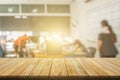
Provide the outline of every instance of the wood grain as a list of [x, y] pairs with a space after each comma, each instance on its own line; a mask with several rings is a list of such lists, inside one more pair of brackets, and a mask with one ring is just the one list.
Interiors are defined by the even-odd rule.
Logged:
[[5, 78], [34, 78], [32, 79], [37, 78], [44, 79], [44, 78], [48, 79], [59, 78], [61, 80], [69, 80], [67, 79], [76, 80], [81, 79], [87, 80], [89, 78], [115, 78], [120, 79], [120, 59], [118, 58], [114, 59], [114, 58], [80, 58], [26, 58], [28, 59], [22, 58], [0, 58], [0, 79], [4, 77]]
[[60, 77], [61, 76], [62, 77], [67, 76], [67, 72], [64, 61], [64, 58], [54, 58], [53, 61], [53, 63], [50, 74], [50, 77], [54, 77], [59, 76]]

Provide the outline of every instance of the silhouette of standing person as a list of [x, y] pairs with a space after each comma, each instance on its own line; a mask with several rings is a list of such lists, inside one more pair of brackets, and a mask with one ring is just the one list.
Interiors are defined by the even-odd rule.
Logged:
[[116, 56], [118, 52], [118, 51], [115, 45], [113, 44], [117, 42], [116, 36], [111, 27], [108, 23], [107, 20], [103, 20], [101, 23], [102, 29], [101, 33], [99, 34], [98, 41], [98, 48], [100, 53], [100, 57], [104, 58], [105, 57], [109, 58], [112, 57], [116, 57]]
[[16, 53], [18, 53], [20, 58], [23, 58], [24, 57], [24, 53], [23, 49], [26, 48], [27, 35], [25, 33], [24, 35], [17, 38], [14, 42], [14, 48]]

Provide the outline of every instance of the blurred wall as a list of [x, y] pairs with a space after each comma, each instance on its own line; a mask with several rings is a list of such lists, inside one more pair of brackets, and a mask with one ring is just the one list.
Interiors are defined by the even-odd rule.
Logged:
[[84, 42], [87, 43], [85, 42], [92, 41], [97, 41], [98, 33], [100, 32], [101, 26], [100, 24], [101, 20], [105, 19], [108, 20], [109, 24], [113, 27], [114, 32], [117, 33], [118, 40], [120, 41], [120, 31], [119, 33], [120, 27], [120, 0], [92, 0], [87, 3], [84, 2], [84, 0], [76, 0], [72, 3], [71, 4], [71, 30], [73, 37], [78, 38]]
[[50, 16], [52, 17], [48, 16], [49, 17], [44, 16], [40, 16], [38, 17], [29, 17], [26, 19], [16, 19], [13, 17], [0, 17], [0, 21], [1, 19], [0, 23], [1, 25], [0, 30], [5, 31], [33, 31], [34, 36], [35, 35], [39, 35], [40, 32], [64, 32], [68, 34], [70, 33], [70, 17], [54, 17]]
[[1, 30], [4, 31], [28, 31], [32, 29], [32, 20], [31, 22], [30, 18], [24, 19], [16, 19], [13, 17], [1, 17], [0, 20], [1, 18], [2, 27], [1, 25]]
[[50, 16], [52, 17], [38, 17], [40, 18], [34, 17], [32, 18], [33, 24], [33, 26], [35, 26], [34, 30], [38, 32], [39, 31], [55, 32], [61, 32], [69, 34], [70, 32], [70, 17], [61, 17], [63, 16], [59, 17], [54, 17]]

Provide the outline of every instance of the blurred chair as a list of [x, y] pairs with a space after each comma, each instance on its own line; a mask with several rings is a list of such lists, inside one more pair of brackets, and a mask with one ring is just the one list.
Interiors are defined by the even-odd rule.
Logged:
[[88, 47], [88, 50], [91, 55], [91, 57], [94, 57], [96, 52], [96, 48], [92, 47]]

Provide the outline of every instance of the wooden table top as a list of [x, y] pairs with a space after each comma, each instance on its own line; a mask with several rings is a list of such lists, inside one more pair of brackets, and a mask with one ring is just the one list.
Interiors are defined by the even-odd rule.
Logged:
[[43, 78], [41, 77], [48, 78], [68, 78], [66, 79], [71, 78], [110, 78], [108, 77], [115, 78], [120, 78], [120, 58], [115, 58], [117, 59], [111, 58], [107, 59], [107, 58], [74, 58], [0, 58], [0, 78], [9, 77], [9, 78], [20, 77], [24, 77], [39, 78]]

